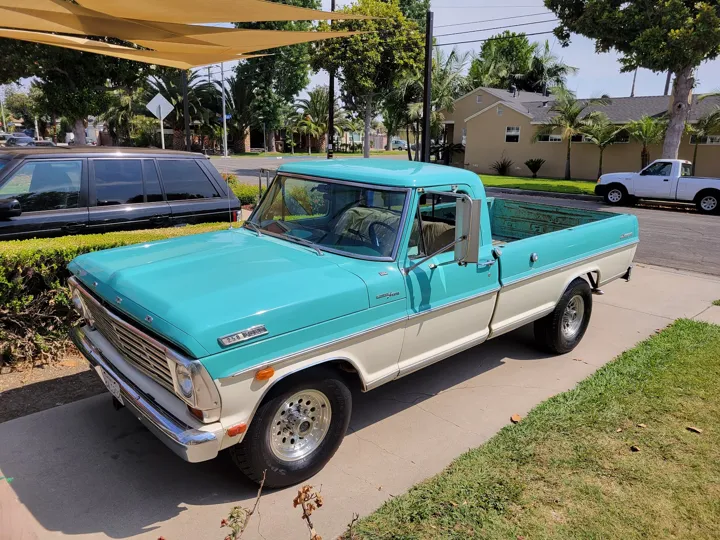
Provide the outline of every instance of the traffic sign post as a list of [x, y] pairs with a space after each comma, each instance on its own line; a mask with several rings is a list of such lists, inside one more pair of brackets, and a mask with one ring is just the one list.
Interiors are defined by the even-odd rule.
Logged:
[[159, 119], [160, 125], [161, 143], [162, 149], [165, 149], [164, 132], [163, 121], [166, 116], [169, 115], [173, 108], [171, 103], [158, 92], [146, 105], [147, 109], [155, 116]]

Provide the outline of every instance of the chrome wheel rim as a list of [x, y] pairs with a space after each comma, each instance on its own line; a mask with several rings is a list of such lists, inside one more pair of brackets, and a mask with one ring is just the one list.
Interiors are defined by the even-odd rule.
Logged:
[[608, 192], [608, 200], [614, 203], [615, 203], [619, 202], [622, 198], [622, 192], [618, 189], [613, 189]]
[[583, 297], [579, 295], [575, 295], [569, 301], [564, 311], [561, 324], [562, 332], [565, 338], [570, 339], [574, 338], [578, 333], [581, 327], [584, 316], [584, 301]]
[[270, 428], [270, 449], [277, 458], [286, 461], [295, 461], [306, 457], [318, 448], [326, 436], [330, 426], [332, 414], [330, 402], [325, 394], [316, 390], [302, 390], [285, 399], [274, 415]]
[[706, 196], [701, 200], [700, 205], [703, 210], [708, 211], [712, 211], [716, 209], [718, 205], [717, 197], [711, 196]]

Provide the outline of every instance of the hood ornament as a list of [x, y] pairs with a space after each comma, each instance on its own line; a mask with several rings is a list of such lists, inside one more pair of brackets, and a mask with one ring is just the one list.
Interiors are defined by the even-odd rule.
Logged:
[[268, 334], [268, 331], [264, 325], [257, 325], [225, 336], [218, 338], [218, 342], [223, 346], [229, 346]]

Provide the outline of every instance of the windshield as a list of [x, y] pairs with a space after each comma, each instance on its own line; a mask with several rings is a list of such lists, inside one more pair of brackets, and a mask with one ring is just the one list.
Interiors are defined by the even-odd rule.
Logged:
[[269, 191], [251, 218], [251, 223], [262, 231], [287, 238], [291, 241], [299, 240], [319, 248], [365, 258], [393, 258], [407, 196], [406, 190], [396, 191], [373, 188], [361, 185], [341, 183], [316, 179], [310, 180], [280, 175], [272, 183]]

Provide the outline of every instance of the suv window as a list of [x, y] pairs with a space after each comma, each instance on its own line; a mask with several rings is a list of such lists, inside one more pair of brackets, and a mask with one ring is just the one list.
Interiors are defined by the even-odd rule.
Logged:
[[163, 196], [157, 171], [153, 160], [143, 160], [143, 166], [144, 180], [146, 199], [147, 202], [158, 202], [163, 201]]
[[45, 160], [25, 163], [0, 187], [0, 198], [15, 198], [20, 202], [23, 212], [77, 208], [81, 184], [82, 166], [82, 160]]
[[208, 198], [219, 198], [219, 194], [198, 163], [192, 159], [162, 159], [158, 161], [168, 201], [178, 200]]
[[110, 159], [106, 160], [93, 160], [97, 206], [106, 206], [137, 203], [142, 203], [144, 199], [141, 160]]

